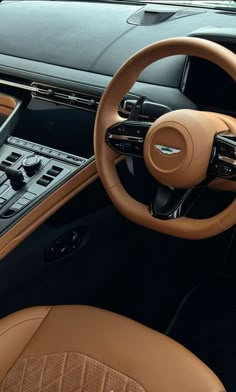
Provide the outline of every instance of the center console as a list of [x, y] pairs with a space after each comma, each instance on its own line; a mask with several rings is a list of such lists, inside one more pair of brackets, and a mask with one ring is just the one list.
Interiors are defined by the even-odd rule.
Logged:
[[41, 201], [50, 193], [57, 188], [85, 166], [89, 159], [26, 140], [12, 135], [12, 130], [15, 125], [14, 121], [17, 117], [21, 105], [11, 97], [4, 95], [0, 96], [0, 140], [2, 140], [0, 147], [0, 234], [4, 233], [19, 218]]

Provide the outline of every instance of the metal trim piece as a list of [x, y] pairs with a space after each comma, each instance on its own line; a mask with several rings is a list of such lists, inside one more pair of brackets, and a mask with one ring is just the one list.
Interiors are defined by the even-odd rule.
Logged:
[[99, 100], [97, 96], [93, 95], [89, 95], [87, 94], [69, 90], [58, 87], [45, 84], [41, 83], [34, 82], [30, 85], [35, 89], [31, 91], [33, 98], [39, 99], [51, 102], [68, 106], [76, 108], [77, 107], [85, 110], [96, 111], [99, 104]]
[[236, 166], [236, 160], [232, 159], [234, 158], [228, 158], [230, 157], [223, 156], [219, 154], [218, 153], [218, 158], [219, 160], [230, 164], [234, 166]]
[[2, 84], [8, 86], [14, 87], [26, 90], [32, 92], [34, 91], [35, 93], [38, 89], [37, 88], [31, 85], [24, 84], [15, 82], [8, 81], [3, 79], [0, 79], [0, 84]]
[[[72, 107], [92, 111], [96, 111], [100, 100], [98, 96], [83, 93], [76, 91], [67, 90], [60, 87], [45, 84], [41, 83], [33, 82], [30, 85], [22, 83], [14, 82], [8, 80], [0, 79], [0, 84], [7, 86], [18, 88], [23, 90], [31, 92], [32, 99], [33, 98]], [[53, 96], [54, 97], [50, 97], [50, 89]]]
[[155, 147], [157, 150], [166, 155], [171, 155], [180, 153], [183, 150], [167, 146], [156, 144]]
[[109, 134], [108, 137], [108, 139], [119, 140], [132, 141], [134, 142], [143, 143], [144, 139], [140, 137], [129, 136], [127, 135], [123, 135]]

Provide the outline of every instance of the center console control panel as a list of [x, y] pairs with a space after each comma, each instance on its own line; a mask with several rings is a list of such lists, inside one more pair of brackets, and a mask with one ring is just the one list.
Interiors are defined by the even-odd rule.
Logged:
[[9, 137], [6, 143], [0, 149], [0, 233], [6, 229], [19, 215], [25, 213], [27, 209], [31, 208], [45, 196], [61, 183], [71, 176], [76, 171], [86, 163], [87, 159], [68, 153], [34, 143], [15, 137]]

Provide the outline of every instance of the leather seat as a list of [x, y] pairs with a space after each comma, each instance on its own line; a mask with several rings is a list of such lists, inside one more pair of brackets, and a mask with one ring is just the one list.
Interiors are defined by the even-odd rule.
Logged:
[[37, 392], [41, 391], [54, 392], [145, 392], [224, 392], [224, 387], [215, 374], [190, 352], [174, 341], [165, 336], [124, 317], [100, 309], [84, 306], [57, 306], [53, 307], [37, 307], [20, 311], [0, 320], [0, 392]]

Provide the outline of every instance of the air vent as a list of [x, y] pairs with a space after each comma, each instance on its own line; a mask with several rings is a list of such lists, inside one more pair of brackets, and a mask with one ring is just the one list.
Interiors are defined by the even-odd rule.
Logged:
[[174, 13], [176, 12], [157, 12], [145, 11], [141, 20], [141, 25], [153, 25], [161, 23], [167, 20], [176, 14]]
[[60, 104], [79, 108], [92, 111], [96, 111], [99, 103], [99, 98], [96, 96], [89, 95], [82, 93], [63, 89], [53, 86], [42, 84], [37, 83], [33, 82], [31, 86], [32, 86], [32, 91], [31, 89], [32, 96], [38, 99], [44, 100]]

